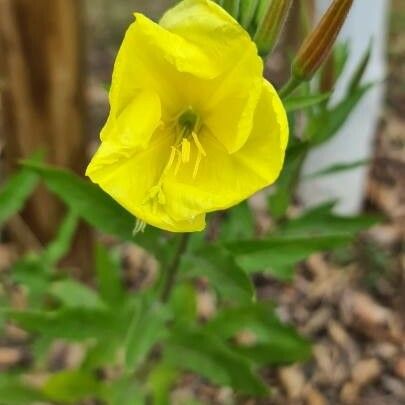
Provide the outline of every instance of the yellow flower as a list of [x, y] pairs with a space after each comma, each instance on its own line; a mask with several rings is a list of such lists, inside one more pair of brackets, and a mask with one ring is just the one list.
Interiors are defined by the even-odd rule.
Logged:
[[204, 229], [206, 213], [235, 205], [276, 180], [282, 167], [288, 136], [288, 127], [285, 111], [275, 90], [263, 77], [263, 66], [255, 45], [241, 26], [220, 7], [210, 0], [185, 0], [164, 15], [158, 25], [140, 14], [135, 14], [135, 21], [128, 30], [116, 60], [110, 94], [110, 115], [101, 133], [102, 143], [89, 165], [86, 174], [105, 191], [141, 221], [172, 232], [190, 232]]

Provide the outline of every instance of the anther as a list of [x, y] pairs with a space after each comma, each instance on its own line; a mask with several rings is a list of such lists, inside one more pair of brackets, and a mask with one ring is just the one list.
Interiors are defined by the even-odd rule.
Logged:
[[201, 154], [205, 157], [206, 155], [206, 153], [203, 147], [198, 138], [197, 134], [193, 131], [192, 134], [192, 136], [197, 148]]

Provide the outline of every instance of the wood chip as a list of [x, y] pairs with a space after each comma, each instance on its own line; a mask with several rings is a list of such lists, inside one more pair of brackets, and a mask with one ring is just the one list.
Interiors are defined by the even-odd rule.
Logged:
[[305, 378], [303, 373], [299, 366], [293, 365], [294, 366], [285, 367], [281, 368], [278, 373], [280, 381], [289, 399], [297, 399], [302, 397], [303, 392], [305, 384]]
[[21, 361], [22, 361], [24, 357], [24, 353], [22, 349], [18, 348], [8, 347], [0, 347], [0, 370], [8, 368], [16, 365]]
[[405, 382], [405, 355], [402, 355], [396, 362], [394, 368], [395, 374]]
[[368, 384], [372, 382], [379, 377], [382, 372], [382, 368], [381, 364], [378, 360], [374, 358], [366, 359], [361, 360], [353, 367], [352, 372], [352, 379], [354, 383], [361, 387]]
[[328, 403], [326, 399], [317, 389], [310, 385], [305, 386], [305, 403], [308, 405], [325, 405]]

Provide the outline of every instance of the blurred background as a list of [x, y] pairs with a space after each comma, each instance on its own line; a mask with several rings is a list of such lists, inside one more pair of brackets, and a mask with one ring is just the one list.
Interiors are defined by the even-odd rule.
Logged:
[[[373, 52], [366, 79], [376, 82], [376, 87], [360, 104], [337, 138], [311, 155], [303, 171], [308, 175], [323, 168], [327, 163], [367, 159], [370, 163], [349, 173], [328, 176], [302, 184], [297, 195], [297, 206], [309, 206], [329, 199], [340, 199], [338, 210], [346, 215], [365, 210], [378, 211], [384, 218], [384, 222], [371, 230], [354, 261], [345, 251], [332, 264], [320, 255], [313, 256], [291, 284], [256, 282], [260, 296], [270, 297], [280, 304], [280, 314], [315, 341], [314, 358], [304, 366], [280, 367], [270, 375], [279, 403], [337, 404], [343, 402], [373, 405], [405, 403], [405, 339], [399, 325], [405, 320], [405, 254], [404, 250], [405, 214], [405, 2], [401, 0], [383, 1], [357, 0], [340, 39], [352, 44], [351, 65], [355, 66], [372, 38]], [[168, 0], [0, 0], [0, 182], [4, 181], [18, 168], [18, 162], [40, 149], [44, 150], [49, 162], [83, 174], [89, 158], [98, 145], [98, 135], [108, 113], [108, 90], [115, 55], [135, 11], [141, 11], [156, 20], [172, 2]], [[0, 274], [7, 279], [6, 271], [22, 252], [39, 249], [54, 237], [64, 213], [62, 205], [46, 189], [39, 189], [20, 213], [14, 216], [2, 230], [0, 245]], [[302, 41], [304, 29], [299, 23], [300, 5], [306, 9], [310, 20], [316, 20], [329, 1], [296, 0], [280, 45], [266, 67], [266, 75], [278, 88], [288, 77], [288, 57]], [[70, 254], [64, 260], [80, 280], [91, 279], [90, 251], [93, 237], [91, 230], [83, 223], [76, 235]], [[29, 361], [24, 346], [15, 342], [12, 334], [0, 337], [0, 374], [20, 362]], [[129, 278], [136, 283], [144, 270], [144, 258], [131, 250], [126, 263]], [[210, 403], [226, 403], [227, 392], [216, 392], [213, 387], [201, 385], [196, 391]], [[269, 220], [263, 213], [261, 201], [259, 197], [252, 202], [258, 229], [265, 229]], [[215, 303], [203, 296], [200, 310], [209, 312]], [[187, 379], [179, 389], [181, 395], [196, 388]], [[354, 313], [362, 319], [361, 331], [353, 323]], [[348, 370], [348, 359], [357, 366]], [[336, 93], [339, 98], [339, 82]]]

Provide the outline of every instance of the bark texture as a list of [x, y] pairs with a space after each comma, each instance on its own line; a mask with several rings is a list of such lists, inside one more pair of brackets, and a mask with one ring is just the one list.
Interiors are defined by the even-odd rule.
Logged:
[[[49, 163], [70, 168], [79, 173], [83, 173], [86, 160], [84, 129], [84, 116], [83, 75], [80, 0], [0, 0], [0, 65], [2, 80], [1, 96], [2, 100], [3, 137], [6, 166], [10, 172], [15, 168], [19, 159], [27, 157], [39, 149], [44, 149]], [[64, 214], [63, 206], [46, 190], [40, 189], [28, 203], [21, 216], [26, 225], [42, 244], [52, 239]], [[81, 266], [88, 260], [89, 232], [82, 229], [74, 254], [74, 261]]]

